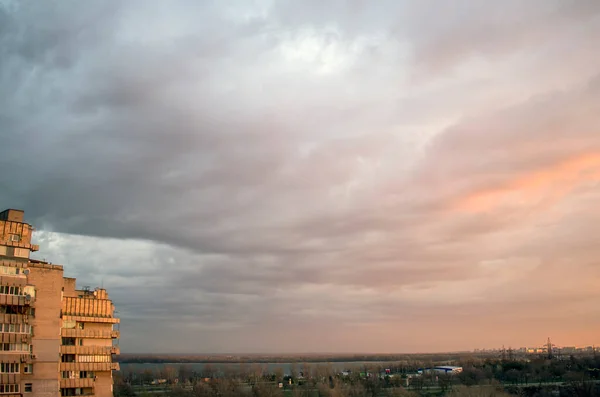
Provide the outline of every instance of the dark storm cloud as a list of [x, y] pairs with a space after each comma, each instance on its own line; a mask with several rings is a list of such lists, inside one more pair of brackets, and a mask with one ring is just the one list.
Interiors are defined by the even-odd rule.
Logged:
[[[593, 36], [600, 33], [597, 2], [510, 2], [486, 4], [389, 1], [376, 8], [362, 1], [304, 2], [183, 2], [160, 4], [93, 2], [21, 3], [0, 7], [0, 203], [25, 209], [28, 221], [37, 226], [42, 256], [64, 266], [85, 285], [105, 284], [123, 316], [124, 344], [131, 350], [230, 351], [423, 349], [430, 337], [423, 333], [458, 316], [463, 321], [452, 326], [456, 336], [475, 327], [504, 327], [481, 318], [510, 319], [510, 307], [526, 329], [525, 309], [543, 311], [542, 301], [560, 302], [566, 310], [597, 296], [596, 250], [593, 240], [600, 173], [598, 54]], [[154, 347], [151, 340], [167, 331], [173, 338], [171, 346]], [[338, 342], [317, 337], [324, 333], [334, 334], [338, 325], [349, 328]], [[562, 285], [550, 290], [530, 285], [532, 279]], [[469, 348], [449, 336], [443, 348]], [[293, 347], [274, 330], [303, 341]], [[402, 318], [415, 322], [394, 335]], [[160, 320], [162, 325], [147, 331], [149, 318]], [[518, 343], [529, 343], [537, 337], [534, 330]], [[470, 335], [472, 343], [487, 343], [481, 336]], [[579, 272], [569, 272], [555, 263], [568, 264]], [[412, 347], [398, 341], [417, 340]]]

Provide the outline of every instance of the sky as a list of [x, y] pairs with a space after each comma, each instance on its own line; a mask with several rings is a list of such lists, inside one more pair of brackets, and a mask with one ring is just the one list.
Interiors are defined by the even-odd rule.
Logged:
[[0, 1], [0, 207], [25, 209], [26, 220], [37, 228], [38, 257], [65, 266], [65, 276], [77, 277], [79, 285], [105, 286], [121, 317], [121, 351], [159, 353], [425, 352], [542, 345], [548, 336], [559, 345], [589, 345], [600, 342], [600, 247], [597, 234], [600, 217], [600, 2], [595, 0], [417, 1], [220, 0], [163, 2], [99, 0]]

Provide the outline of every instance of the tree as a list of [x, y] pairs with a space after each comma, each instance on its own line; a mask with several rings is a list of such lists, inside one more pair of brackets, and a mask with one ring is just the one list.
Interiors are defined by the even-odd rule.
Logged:
[[416, 393], [412, 392], [400, 387], [396, 388], [395, 388], [391, 391], [388, 394], [389, 397], [415, 397], [419, 396]]
[[141, 382], [144, 384], [150, 384], [155, 378], [153, 371], [149, 369], [145, 369], [141, 375]]
[[489, 386], [483, 386], [475, 388], [472, 387], [460, 386], [457, 387], [447, 395], [450, 397], [510, 397], [511, 395], [504, 392], [500, 387], [491, 385]]
[[438, 375], [438, 384], [443, 392], [445, 393], [450, 387], [452, 383], [452, 375], [445, 373]]
[[116, 383], [114, 386], [114, 396], [117, 397], [132, 397], [136, 396], [136, 394], [130, 384], [124, 383]]
[[202, 376], [205, 378], [211, 378], [215, 376], [217, 372], [215, 368], [209, 363], [206, 363], [202, 369]]
[[192, 366], [188, 364], [184, 365], [181, 365], [178, 370], [178, 377], [181, 383], [193, 383], [194, 379], [194, 372]]
[[282, 382], [283, 378], [283, 369], [280, 367], [276, 367], [274, 371], [275, 381], [278, 382]]
[[206, 382], [200, 381], [202, 382], [198, 382], [193, 385], [192, 394], [195, 397], [211, 397], [215, 395], [213, 390]]
[[171, 366], [164, 366], [161, 371], [160, 376], [162, 379], [166, 379], [169, 384], [173, 383], [176, 377], [176, 373], [175, 369]]
[[247, 395], [245, 391], [238, 382], [232, 379], [220, 379], [213, 382], [213, 389], [216, 396], [223, 397], [235, 397]]
[[281, 389], [272, 384], [266, 383], [258, 383], [253, 388], [253, 397], [282, 397], [283, 393]]
[[473, 367], [468, 368], [464, 368], [462, 372], [458, 376], [461, 383], [466, 386], [473, 386], [478, 384], [483, 378], [483, 372], [480, 370]]

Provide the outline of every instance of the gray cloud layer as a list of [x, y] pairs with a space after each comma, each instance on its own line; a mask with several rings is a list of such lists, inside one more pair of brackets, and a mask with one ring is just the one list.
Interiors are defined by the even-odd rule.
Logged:
[[[391, 1], [376, 7], [362, 1], [304, 2], [177, 2], [163, 5], [138, 2], [24, 2], [0, 7], [0, 204], [25, 209], [28, 220], [40, 229], [41, 256], [66, 265], [83, 283], [105, 283], [123, 315], [124, 349], [132, 351], [390, 351], [472, 348], [478, 345], [537, 343], [550, 329], [566, 343], [590, 343], [599, 310], [588, 302], [598, 298], [597, 246], [593, 237], [600, 213], [596, 207], [600, 175], [600, 61], [595, 38], [600, 37], [600, 5], [591, 1], [563, 2], [448, 3]], [[154, 339], [166, 332], [173, 340], [158, 347]], [[449, 332], [432, 342], [440, 326]]]

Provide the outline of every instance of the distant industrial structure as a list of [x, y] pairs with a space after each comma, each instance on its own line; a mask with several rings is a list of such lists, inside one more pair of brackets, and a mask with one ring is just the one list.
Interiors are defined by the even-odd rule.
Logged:
[[119, 353], [119, 348], [114, 342], [119, 336], [119, 331], [113, 328], [120, 320], [114, 316], [114, 307], [105, 289], [76, 289], [76, 279], [63, 277], [63, 267], [42, 261], [30, 259], [30, 253], [39, 250], [39, 246], [31, 243], [33, 227], [24, 222], [24, 211], [10, 209], [0, 212], [0, 335], [2, 339], [0, 355], [0, 394], [11, 396], [29, 395], [39, 397], [50, 397], [83, 395], [105, 397], [113, 396], [113, 384], [112, 371], [120, 369], [118, 363], [113, 363], [113, 355]]
[[558, 346], [553, 343], [549, 337], [545, 344], [535, 347], [522, 347], [513, 349], [509, 348], [507, 349], [503, 347], [500, 349], [475, 349], [473, 353], [492, 354], [499, 354], [504, 358], [511, 359], [515, 354], [522, 355], [541, 355], [551, 359], [565, 355], [582, 354], [591, 354], [596, 353], [596, 346]]

